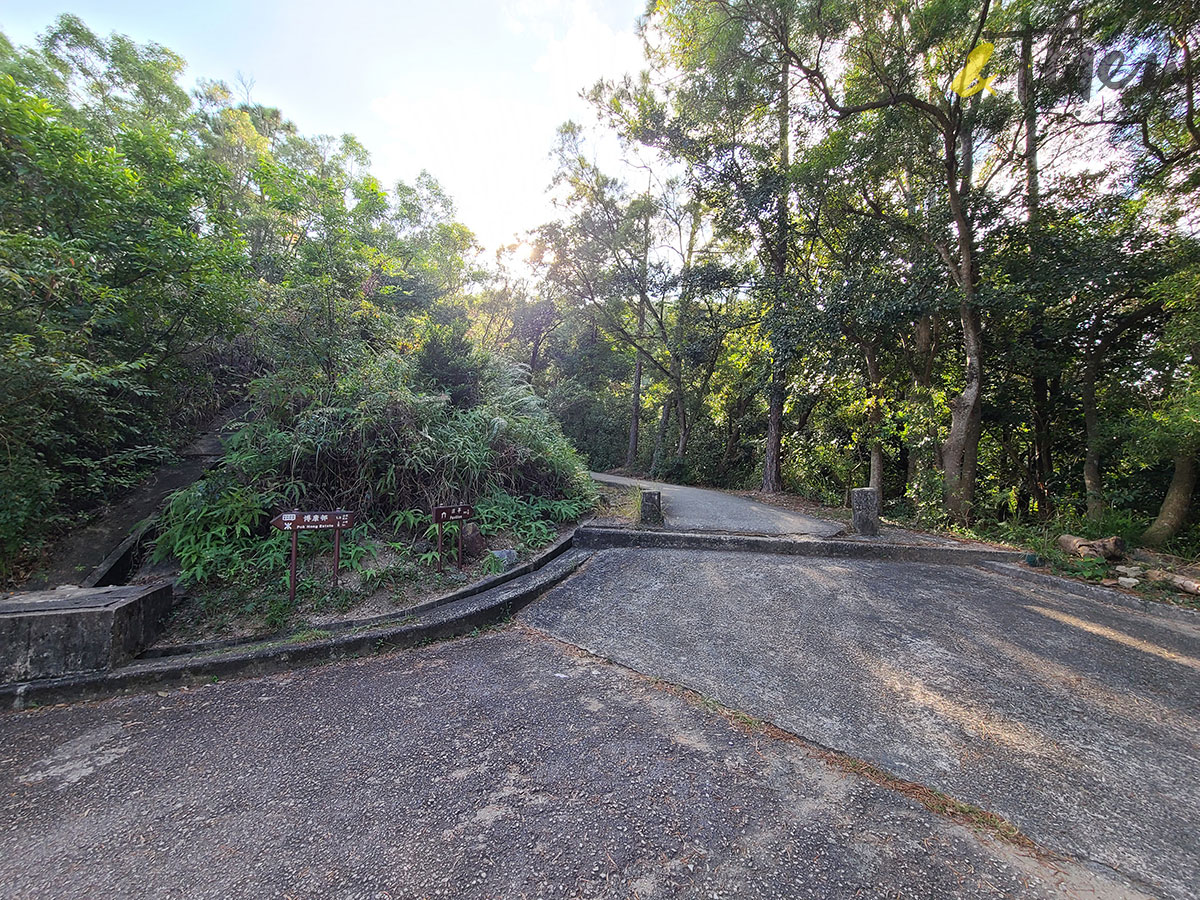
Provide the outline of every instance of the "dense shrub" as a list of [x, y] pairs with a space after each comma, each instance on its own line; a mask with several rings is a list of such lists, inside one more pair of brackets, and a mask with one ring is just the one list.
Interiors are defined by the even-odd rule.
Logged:
[[565, 379], [549, 387], [546, 393], [547, 403], [572, 443], [587, 460], [592, 469], [602, 471], [618, 467], [623, 463], [627, 447], [630, 418], [629, 405], [624, 399], [608, 391], [597, 392], [573, 379]]
[[554, 533], [535, 523], [576, 517], [592, 504], [593, 488], [579, 459], [528, 384], [523, 370], [506, 360], [480, 355], [474, 357], [478, 368], [477, 405], [462, 409], [444, 394], [423, 391], [415, 362], [394, 352], [373, 357], [341, 378], [328, 398], [313, 400], [301, 388], [288, 393], [280, 376], [259, 381], [252, 415], [230, 443], [223, 463], [197, 484], [176, 494], [166, 511], [156, 553], [179, 557], [187, 579], [230, 578], [279, 566], [284, 554], [263, 542], [271, 515], [292, 507], [354, 509], [365, 520], [382, 524], [434, 505], [480, 501], [480, 517], [485, 527], [513, 527], [524, 542], [540, 545]]

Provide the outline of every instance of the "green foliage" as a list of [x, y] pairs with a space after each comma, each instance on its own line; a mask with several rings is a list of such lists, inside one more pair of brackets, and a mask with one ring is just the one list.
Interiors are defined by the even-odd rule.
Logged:
[[589, 480], [576, 495], [557, 499], [545, 497], [522, 497], [503, 492], [493, 492], [476, 503], [476, 512], [481, 532], [488, 535], [510, 530], [526, 548], [537, 548], [551, 541], [556, 535], [556, 524], [577, 520], [596, 505], [596, 494]]
[[278, 568], [280, 560], [285, 558], [290, 536], [280, 532], [263, 534], [261, 526], [264, 518], [269, 518], [269, 495], [245, 485], [215, 479], [201, 481], [173, 495], [162, 517], [163, 524], [155, 547], [159, 559], [169, 552], [179, 560], [184, 583], [203, 582], [214, 575], [231, 581], [258, 576]]
[[613, 388], [628, 379], [628, 362], [605, 345], [602, 350], [596, 346], [563, 345], [556, 342], [549, 348], [550, 368], [546, 375], [545, 397], [548, 407], [561, 424], [565, 433], [593, 468], [602, 471], [620, 466], [624, 459], [627, 444], [630, 414], [628, 401]]
[[480, 382], [483, 376], [484, 362], [467, 337], [467, 324], [465, 320], [457, 320], [450, 324], [442, 325], [431, 323], [425, 329], [420, 347], [415, 357], [416, 372], [419, 380], [433, 389], [445, 389], [452, 405], [461, 409], [471, 409], [480, 403]]
[[[335, 483], [320, 453], [374, 413], [387, 416], [389, 398], [361, 391], [363, 360], [401, 356], [424, 342], [423, 361], [445, 350], [439, 373], [464, 411], [476, 406], [474, 379], [482, 366], [462, 343], [465, 327], [453, 323], [450, 337], [411, 326], [415, 316], [452, 324], [476, 273], [472, 232], [453, 220], [453, 204], [427, 172], [388, 193], [368, 172], [369, 155], [353, 137], [305, 139], [278, 109], [234, 101], [228, 85], [202, 80], [193, 101], [178, 83], [184, 60], [157, 44], [139, 44], [122, 35], [97, 36], [75, 17], [63, 16], [31, 47], [14, 47], [0, 36], [0, 430], [7, 451], [0, 458], [0, 487], [7, 498], [0, 516], [0, 580], [32, 562], [40, 542], [89, 515], [163, 459], [199, 424], [242, 393], [251, 378], [265, 418], [242, 437], [280, 470], [279, 442], [296, 440], [311, 451], [294, 477], [265, 479], [264, 503], [295, 503], [311, 480], [333, 494], [387, 489], [387, 473], [361, 470], [354, 485]], [[417, 410], [415, 418], [446, 434], [417, 440], [419, 456], [445, 437], [453, 458], [441, 468], [447, 484], [478, 483], [491, 460], [476, 435], [494, 424], [478, 415], [450, 422]], [[241, 502], [236, 489], [256, 482], [240, 468], [231, 483], [196, 501], [195, 535], [209, 524], [219, 532]], [[445, 377], [460, 355], [469, 365]]]
[[418, 509], [410, 509], [406, 510], [399, 510], [390, 517], [390, 523], [394, 529], [398, 531], [402, 530], [414, 532], [432, 525], [432, 519], [430, 515]]
[[[479, 355], [479, 402], [473, 409], [459, 409], [443, 395], [423, 393], [413, 373], [414, 362], [394, 354], [383, 354], [344, 373], [330, 396], [297, 409], [305, 395], [280, 394], [276, 376], [259, 382], [255, 414], [230, 443], [224, 461], [197, 484], [175, 495], [165, 514], [156, 552], [178, 557], [188, 580], [229, 579], [276, 570], [283, 564], [277, 547], [264, 551], [264, 523], [278, 510], [293, 508], [353, 508], [366, 521], [383, 522], [431, 541], [437, 534], [426, 510], [436, 505], [477, 501], [483, 533], [511, 530], [525, 546], [539, 546], [554, 537], [554, 523], [576, 519], [594, 503], [594, 490], [575, 454], [517, 369], [503, 360]], [[344, 550], [353, 566], [361, 562], [365, 544], [352, 542]], [[445, 528], [448, 549], [457, 533], [456, 525]], [[436, 565], [435, 551], [421, 560]], [[274, 534], [266, 543], [279, 544]]]
[[[159, 548], [179, 554], [192, 580], [279, 579], [279, 537], [265, 531], [269, 513], [299, 505], [351, 507], [406, 549], [428, 529], [430, 505], [475, 500], [485, 529], [536, 547], [592, 501], [576, 446], [594, 468], [629, 467], [671, 479], [751, 487], [779, 434], [788, 487], [836, 505], [876, 467], [890, 514], [937, 527], [955, 521], [1033, 541], [1056, 530], [1136, 537], [1162, 503], [1175, 463], [1200, 454], [1200, 250], [1193, 223], [1200, 144], [1186, 125], [1196, 67], [1178, 66], [1113, 98], [1117, 124], [1090, 131], [1078, 121], [1079, 104], [1049, 70], [1052, 30], [1069, 16], [1098, 48], [1167, 56], [1197, 41], [1193, 19], [1140, 4], [1009, 3], [982, 8], [968, 3], [764, 3], [656, 2], [644, 22], [657, 74], [596, 87], [588, 95], [631, 152], [668, 162], [670, 175], [625, 183], [596, 167], [580, 125], [563, 125], [554, 152], [562, 217], [537, 230], [530, 267], [485, 271], [449, 197], [428, 173], [387, 189], [369, 174], [369, 154], [353, 136], [305, 138], [280, 110], [235, 98], [227, 84], [202, 80], [191, 99], [178, 82], [184, 61], [162, 46], [95, 34], [74, 16], [63, 16], [30, 48], [0, 40], [0, 579], [30, 563], [41, 541], [90, 515], [169, 456], [190, 428], [249, 391], [254, 407], [217, 470], [170, 501]], [[1012, 34], [1032, 23], [1033, 90], [1017, 94], [1018, 40], [999, 39], [988, 69], [1001, 89], [962, 99], [949, 86], [978, 33]], [[1042, 150], [1036, 192], [1022, 141], [1031, 123], [1048, 149], [1070, 122], [1089, 159], [1084, 167]], [[1195, 553], [1200, 531], [1184, 500], [1164, 532], [1174, 549]], [[375, 579], [369, 540], [354, 538], [344, 550], [351, 571]], [[306, 559], [322, 551], [325, 537], [304, 537]], [[963, 481], [970, 504], [948, 502]]]
[[243, 263], [238, 240], [218, 210], [222, 191], [218, 173], [201, 159], [183, 154], [172, 136], [160, 130], [114, 132], [114, 145], [104, 146], [92, 134], [66, 123], [64, 113], [19, 85], [11, 75], [0, 75], [0, 427], [7, 449], [0, 466], [8, 509], [0, 526], [0, 577], [22, 549], [95, 507], [164, 458], [174, 427], [203, 412], [215, 400], [214, 373], [204, 367], [200, 348], [215, 339], [231, 337], [239, 326]]
[[[662, 158], [682, 179], [624, 183], [592, 164], [580, 125], [564, 124], [555, 151], [563, 217], [539, 230], [541, 280], [525, 292], [556, 304], [561, 320], [545, 338], [539, 386], [596, 468], [625, 467], [674, 480], [745, 486], [768, 468], [772, 408], [779, 416], [786, 486], [823, 502], [842, 503], [848, 489], [878, 478], [889, 514], [922, 524], [1120, 533], [1133, 538], [1159, 512], [1154, 536], [1176, 535], [1176, 548], [1195, 548], [1200, 534], [1189, 477], [1170, 495], [1173, 472], [1188, 473], [1200, 449], [1197, 355], [1200, 351], [1200, 270], [1194, 217], [1200, 141], [1185, 127], [1197, 70], [1178, 54], [1197, 40], [1195, 16], [1135, 4], [1004, 3], [728, 3], [666, 1], [652, 4], [643, 23], [655, 72], [598, 85], [588, 94], [598, 114], [658, 174]], [[1159, 69], [1105, 98], [1119, 114], [1091, 129], [1079, 123], [1091, 115], [1055, 63], [1064, 33], [1126, 59], [1157, 57]], [[965, 98], [951, 89], [952, 78], [980, 39], [996, 40], [986, 72], [998, 89]], [[1032, 80], [1018, 78], [1025, 27], [1031, 29]], [[530, 343], [514, 336], [508, 351], [523, 358]], [[1072, 153], [1050, 152], [1064, 140]]]

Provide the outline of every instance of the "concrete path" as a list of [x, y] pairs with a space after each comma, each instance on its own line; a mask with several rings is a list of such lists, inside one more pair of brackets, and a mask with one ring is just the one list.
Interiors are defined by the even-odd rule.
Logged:
[[1200, 617], [1171, 610], [1150, 614], [1077, 598], [972, 568], [872, 561], [842, 561], [714, 552], [611, 550], [597, 554], [581, 573], [526, 609], [522, 621], [642, 672], [690, 687], [824, 745], [876, 763], [892, 772], [1001, 814], [1044, 845], [1114, 870], [1169, 896], [1195, 897], [1200, 889]]
[[634, 486], [661, 491], [664, 517], [668, 526], [683, 531], [712, 531], [777, 535], [793, 534], [826, 537], [842, 532], [846, 525], [767, 505], [720, 491], [694, 487], [675, 485], [600, 473], [590, 473], [600, 483]]
[[1129, 886], [1068, 864], [1043, 862], [944, 820], [900, 794], [831, 768], [802, 744], [746, 731], [623, 670], [537, 635], [519, 630], [277, 676], [0, 717], [0, 893], [8, 900], [117, 897], [160, 898], [604, 898], [1115, 897], [1139, 896]]

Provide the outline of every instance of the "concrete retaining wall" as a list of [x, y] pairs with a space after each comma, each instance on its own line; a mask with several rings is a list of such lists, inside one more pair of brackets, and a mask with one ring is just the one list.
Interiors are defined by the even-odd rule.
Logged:
[[586, 526], [582, 526], [575, 532], [575, 546], [583, 549], [642, 548], [691, 550], [716, 550], [849, 559], [875, 559], [942, 564], [975, 565], [984, 561], [1018, 562], [1025, 556], [1022, 552], [976, 547], [909, 545], [870, 541], [853, 541], [822, 539], [792, 539], [761, 536]]

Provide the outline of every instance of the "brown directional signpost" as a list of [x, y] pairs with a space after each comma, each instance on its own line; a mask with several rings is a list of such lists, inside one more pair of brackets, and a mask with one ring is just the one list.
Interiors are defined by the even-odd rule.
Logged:
[[318, 530], [333, 530], [335, 547], [334, 552], [334, 586], [337, 587], [340, 564], [340, 536], [343, 529], [351, 528], [356, 522], [356, 513], [338, 509], [334, 511], [303, 512], [296, 510], [279, 514], [271, 520], [271, 525], [282, 531], [291, 533], [290, 566], [290, 583], [289, 602], [294, 603], [295, 598], [296, 582], [297, 537], [299, 531]]
[[[474, 515], [473, 507], [469, 505], [458, 505], [454, 506], [437, 506], [433, 508], [432, 513], [433, 520], [437, 528], [437, 549], [439, 568], [439, 573], [443, 571], [442, 562], [442, 549], [443, 527], [445, 523], [466, 521]], [[458, 568], [462, 570], [463, 562], [463, 542], [462, 527], [461, 524], [458, 531], [457, 552], [457, 560]]]

